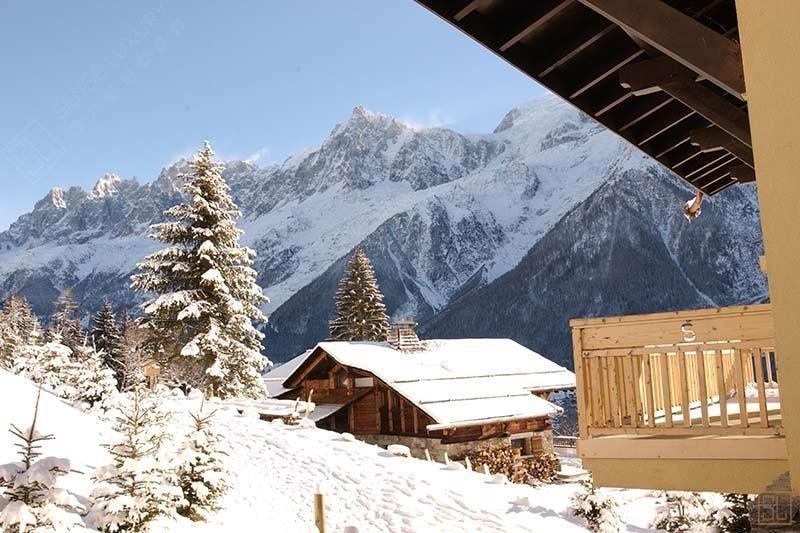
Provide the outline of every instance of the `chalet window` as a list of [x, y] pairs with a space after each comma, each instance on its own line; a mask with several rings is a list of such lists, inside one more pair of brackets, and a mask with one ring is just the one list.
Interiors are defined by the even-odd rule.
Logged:
[[372, 377], [362, 377], [358, 378], [359, 377], [355, 378], [354, 383], [355, 387], [370, 387], [374, 386], [374, 381]]
[[346, 371], [342, 370], [336, 374], [336, 382], [338, 388], [347, 388], [348, 384], [348, 376]]

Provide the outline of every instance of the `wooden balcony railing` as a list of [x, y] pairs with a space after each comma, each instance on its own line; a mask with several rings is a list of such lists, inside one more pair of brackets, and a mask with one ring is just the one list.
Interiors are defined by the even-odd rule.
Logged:
[[580, 438], [630, 433], [674, 435], [726, 434], [765, 435], [782, 434], [778, 365], [778, 355], [774, 348], [774, 330], [770, 305], [751, 306], [571, 321], [577, 382]]

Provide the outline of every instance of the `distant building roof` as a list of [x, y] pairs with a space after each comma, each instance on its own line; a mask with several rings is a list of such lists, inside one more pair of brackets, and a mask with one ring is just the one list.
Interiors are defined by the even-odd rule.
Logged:
[[[361, 342], [322, 342], [317, 346], [340, 364], [372, 373], [434, 419], [436, 424], [428, 426], [429, 430], [510, 420], [554, 415], [561, 411], [559, 407], [530, 393], [575, 388], [575, 375], [567, 369], [509, 339], [423, 340], [421, 350], [410, 352], [397, 350], [387, 343]], [[301, 361], [290, 374], [301, 366]]]

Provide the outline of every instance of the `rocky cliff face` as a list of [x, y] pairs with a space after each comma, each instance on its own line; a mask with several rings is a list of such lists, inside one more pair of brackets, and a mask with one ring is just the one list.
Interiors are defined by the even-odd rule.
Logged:
[[[761, 246], [755, 192], [747, 188], [733, 188], [705, 203], [703, 216], [690, 226], [680, 215], [680, 206], [692, 194], [678, 180], [555, 97], [545, 97], [509, 111], [492, 134], [467, 136], [447, 129], [418, 129], [359, 107], [322, 142], [287, 159], [283, 164], [261, 167], [242, 161], [227, 161], [224, 174], [241, 209], [245, 243], [257, 250], [259, 282], [273, 301], [264, 309], [272, 317], [267, 332], [268, 353], [274, 360], [284, 360], [325, 336], [333, 308], [333, 294], [347, 255], [355, 246], [363, 246], [373, 261], [390, 312], [395, 316], [415, 315], [430, 336], [509, 336], [555, 358], [564, 359], [566, 319], [577, 316], [736, 303], [765, 297], [766, 284], [756, 265]], [[181, 200], [179, 177], [187, 162], [179, 160], [149, 184], [105, 175], [91, 191], [54, 189], [0, 236], [0, 294], [25, 293], [39, 313], [46, 316], [61, 284], [73, 286], [84, 314], [95, 311], [106, 294], [119, 307], [133, 307], [142, 297], [128, 290], [128, 278], [138, 260], [160, 246], [148, 238], [148, 225], [159, 220], [163, 210]]]

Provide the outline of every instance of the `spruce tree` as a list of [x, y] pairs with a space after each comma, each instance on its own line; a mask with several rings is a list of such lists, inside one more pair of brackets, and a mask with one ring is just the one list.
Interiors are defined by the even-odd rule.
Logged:
[[169, 435], [168, 425], [171, 419], [156, 395], [140, 386], [126, 397], [120, 398], [121, 402], [113, 427], [119, 435], [118, 441], [107, 446], [113, 460], [112, 464], [98, 468], [92, 475], [97, 484], [91, 494], [92, 506], [86, 520], [90, 526], [104, 532], [128, 532], [145, 531], [151, 522], [161, 517], [170, 518], [175, 517], [177, 505], [182, 501], [182, 495], [173, 466], [174, 458], [170, 456]]
[[86, 340], [81, 328], [80, 321], [76, 316], [78, 307], [74, 299], [73, 294], [70, 288], [66, 286], [62, 289], [60, 296], [55, 304], [55, 310], [51, 318], [51, 325], [49, 334], [52, 341], [57, 337], [58, 341], [72, 349], [74, 349], [82, 345]]
[[15, 297], [14, 326], [23, 343], [28, 344], [36, 342], [42, 337], [41, 326], [37, 317], [31, 308], [28, 300], [24, 297]]
[[2, 311], [0, 311], [0, 368], [9, 369], [12, 367], [14, 359], [14, 353], [18, 346], [22, 345], [22, 340], [15, 326], [15, 321], [16, 305], [15, 298], [12, 296], [5, 301]]
[[0, 312], [0, 368], [11, 369], [14, 365], [16, 351], [23, 346], [38, 342], [40, 335], [40, 326], [27, 301], [24, 297], [18, 297], [11, 295], [4, 303], [3, 308]]
[[348, 263], [344, 278], [340, 281], [336, 297], [337, 318], [330, 323], [330, 335], [334, 340], [345, 341], [386, 341], [389, 329], [389, 324], [382, 296], [369, 259], [360, 248], [355, 250]]
[[95, 349], [102, 352], [104, 364], [113, 371], [118, 382], [122, 382], [121, 367], [119, 359], [120, 331], [117, 325], [115, 316], [107, 298], [104, 298], [101, 309], [95, 316], [92, 323], [93, 327], [91, 334]]
[[207, 141], [193, 161], [183, 189], [188, 201], [165, 211], [166, 222], [154, 224], [152, 237], [170, 246], [150, 255], [138, 265], [139, 273], [133, 276], [132, 288], [156, 295], [143, 304], [144, 316], [140, 320], [141, 325], [151, 331], [163, 350], [202, 368], [203, 383], [190, 383], [195, 386], [210, 388], [213, 394], [223, 397], [242, 396], [258, 398], [266, 394], [260, 373], [269, 362], [261, 353], [262, 334], [253, 326], [253, 322], [267, 322], [258, 305], [268, 302], [256, 282], [256, 272], [251, 268], [255, 253], [238, 242], [242, 233], [235, 225], [240, 214], [229, 193], [229, 188], [221, 175], [222, 166], [213, 161], [213, 152]]
[[203, 404], [197, 413], [190, 413], [193, 422], [184, 444], [178, 455], [179, 459], [178, 473], [179, 483], [184, 493], [184, 501], [178, 510], [180, 514], [194, 520], [202, 520], [220, 509], [220, 500], [230, 488], [230, 473], [226, 465], [229, 454], [221, 433], [215, 428], [213, 421], [216, 411], [203, 414]]

